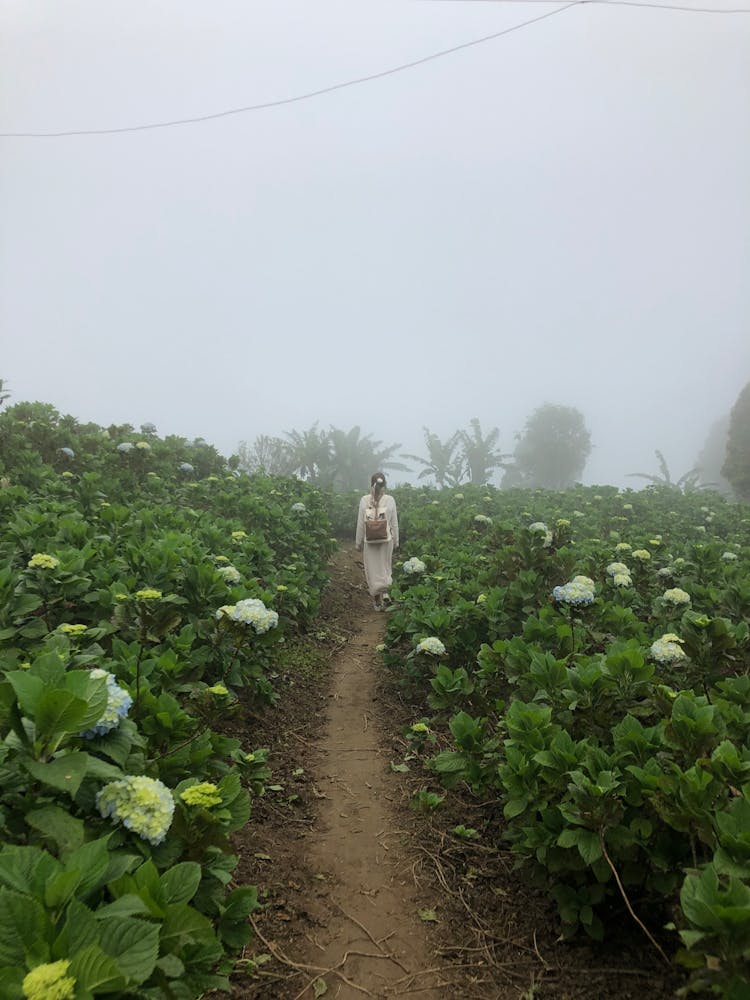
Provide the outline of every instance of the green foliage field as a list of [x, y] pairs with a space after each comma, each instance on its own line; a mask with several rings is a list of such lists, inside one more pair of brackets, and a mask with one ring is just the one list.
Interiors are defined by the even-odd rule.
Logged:
[[237, 860], [229, 838], [250, 820], [252, 797], [262, 794], [268, 776], [267, 751], [223, 734], [220, 722], [239, 707], [272, 702], [277, 696], [275, 683], [286, 640], [303, 632], [316, 615], [333, 541], [320, 494], [297, 480], [239, 476], [207, 444], [126, 433], [73, 423], [66, 427], [40, 403], [0, 417], [0, 436], [6, 445], [0, 482], [0, 921], [0, 998], [82, 1000], [101, 995], [193, 999], [212, 989], [228, 990], [233, 957], [249, 939], [248, 915], [258, 906], [255, 887], [232, 885]]
[[383, 657], [398, 679], [426, 708], [408, 735], [416, 756], [445, 788], [467, 791], [489, 805], [483, 836], [491, 843], [511, 845], [528, 877], [555, 898], [564, 934], [615, 935], [632, 908], [652, 938], [644, 947], [659, 947], [692, 970], [687, 991], [734, 998], [746, 997], [750, 943], [750, 510], [714, 494], [652, 488], [637, 492], [595, 487], [562, 493], [465, 487], [448, 491], [401, 490], [398, 495], [404, 562], [397, 566]]

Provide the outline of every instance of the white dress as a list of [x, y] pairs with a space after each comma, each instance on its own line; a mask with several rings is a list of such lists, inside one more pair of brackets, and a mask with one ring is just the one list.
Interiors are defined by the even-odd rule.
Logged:
[[388, 494], [382, 494], [377, 507], [378, 514], [384, 514], [388, 525], [388, 540], [384, 542], [368, 543], [365, 539], [365, 521], [375, 517], [375, 507], [372, 495], [368, 493], [360, 499], [356, 532], [356, 547], [360, 550], [364, 547], [364, 564], [365, 576], [370, 596], [375, 597], [387, 591], [392, 583], [392, 558], [394, 549], [399, 546], [399, 531], [395, 500]]

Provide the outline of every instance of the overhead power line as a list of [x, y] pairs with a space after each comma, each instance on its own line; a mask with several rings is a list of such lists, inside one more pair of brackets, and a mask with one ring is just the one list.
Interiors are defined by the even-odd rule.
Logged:
[[[200, 123], [231, 116], [275, 108], [305, 101], [351, 87], [381, 79], [419, 66], [469, 48], [489, 42], [558, 15], [574, 7], [588, 5], [637, 7], [696, 13], [717, 14], [733, 14], [750, 13], [750, 8], [720, 9], [699, 8], [672, 4], [651, 3], [646, 0], [572, 0], [562, 6], [501, 30], [379, 72], [351, 79], [322, 88], [286, 98], [195, 116], [136, 125], [95, 129], [64, 130], [45, 132], [16, 132], [0, 133], [0, 138], [54, 138], [90, 135], [106, 135], [153, 130]], [[548, 2], [548, 0], [480, 0], [478, 1], [510, 4]], [[431, 0], [431, 2], [452, 2], [449, 0]], [[467, 3], [473, 0], [452, 0]]]

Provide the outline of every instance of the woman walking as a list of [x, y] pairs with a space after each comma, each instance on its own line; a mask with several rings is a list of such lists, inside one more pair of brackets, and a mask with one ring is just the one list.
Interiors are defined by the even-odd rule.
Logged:
[[385, 493], [386, 481], [383, 472], [376, 472], [371, 476], [371, 491], [360, 499], [356, 531], [356, 547], [358, 551], [364, 550], [364, 569], [367, 586], [376, 610], [384, 610], [384, 602], [391, 601], [387, 591], [392, 582], [392, 554], [399, 544], [399, 535], [396, 503], [392, 496]]

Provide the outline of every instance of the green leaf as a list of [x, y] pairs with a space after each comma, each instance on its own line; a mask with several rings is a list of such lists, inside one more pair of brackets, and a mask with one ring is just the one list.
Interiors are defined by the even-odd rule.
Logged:
[[214, 938], [213, 928], [209, 920], [187, 904], [180, 903], [168, 905], [163, 923], [160, 938], [162, 952], [178, 952], [186, 945], [197, 943], [202, 943], [207, 939]]
[[59, 855], [64, 855], [82, 845], [84, 840], [84, 822], [58, 806], [50, 804], [31, 811], [25, 817], [26, 823], [56, 845]]
[[314, 997], [317, 998], [324, 996], [328, 991], [328, 987], [326, 982], [322, 979], [316, 979], [313, 983], [313, 989]]
[[50, 927], [42, 904], [35, 898], [4, 888], [0, 890], [0, 965], [23, 965], [30, 955], [42, 962], [46, 961], [49, 954], [47, 939]]
[[53, 910], [61, 909], [73, 896], [81, 880], [81, 872], [75, 871], [62, 871], [48, 882], [44, 891], [44, 903], [47, 908]]
[[186, 903], [194, 896], [200, 883], [202, 873], [200, 864], [193, 862], [184, 862], [174, 866], [166, 871], [161, 877], [161, 885], [166, 903]]
[[37, 889], [42, 889], [47, 880], [61, 870], [61, 864], [48, 853], [35, 846], [18, 846], [12, 845], [3, 848], [0, 854], [0, 885], [30, 895], [35, 895]]
[[84, 899], [103, 885], [108, 872], [109, 865], [108, 836], [86, 843], [65, 858], [65, 870], [79, 870], [82, 874], [81, 881], [78, 892], [78, 898]]
[[79, 729], [84, 730], [91, 728], [101, 719], [106, 709], [108, 700], [107, 681], [105, 677], [93, 677], [89, 670], [75, 670], [68, 673], [65, 678], [65, 689], [84, 702], [86, 707]]
[[71, 959], [70, 974], [75, 977], [79, 989], [87, 990], [91, 993], [117, 993], [123, 991], [127, 985], [126, 980], [119, 968], [117, 962], [103, 951], [99, 945], [92, 944], [74, 954]]
[[158, 925], [130, 917], [110, 917], [101, 922], [100, 945], [105, 952], [117, 961], [118, 967], [131, 983], [140, 984], [146, 981], [153, 971], [158, 956], [159, 942], [159, 929]]
[[169, 978], [177, 979], [183, 976], [185, 971], [185, 967], [183, 963], [177, 956], [169, 954], [158, 959], [155, 966]]
[[90, 757], [85, 753], [77, 751], [46, 762], [24, 760], [25, 767], [35, 779], [60, 791], [67, 792], [71, 797], [75, 796], [86, 773]]
[[87, 703], [66, 691], [54, 690], [46, 692], [38, 699], [34, 719], [38, 735], [48, 741], [52, 740], [62, 734], [78, 733], [82, 727], [81, 724], [88, 707]]
[[38, 702], [45, 693], [45, 683], [40, 677], [34, 676], [25, 670], [9, 671], [5, 676], [7, 680], [12, 686], [21, 709], [26, 715], [33, 718], [35, 715]]
[[149, 907], [140, 896], [133, 893], [126, 893], [110, 903], [97, 908], [95, 915], [98, 920], [107, 918], [113, 916], [121, 917], [140, 916], [148, 916], [152, 915]]

